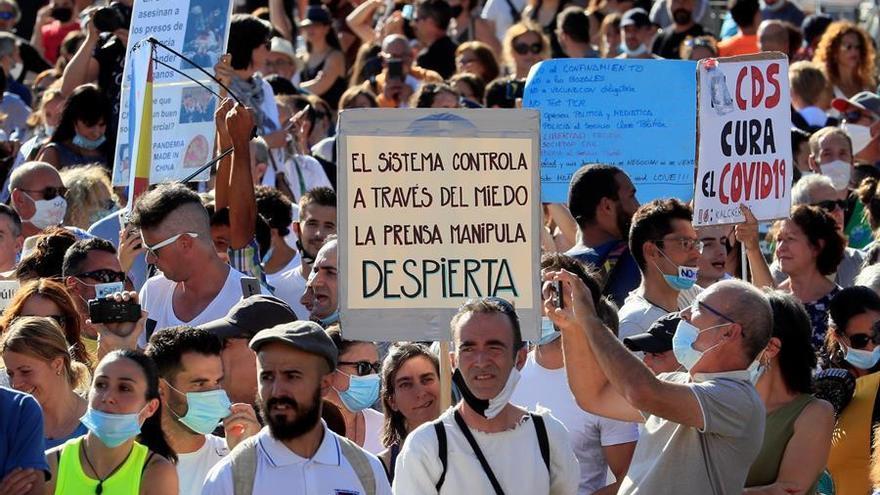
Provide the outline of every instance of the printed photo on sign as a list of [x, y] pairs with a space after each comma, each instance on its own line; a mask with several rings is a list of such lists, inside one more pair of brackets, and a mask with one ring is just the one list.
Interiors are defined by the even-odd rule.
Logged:
[[199, 87], [191, 87], [182, 89], [181, 99], [180, 116], [179, 123], [183, 124], [187, 123], [202, 122], [213, 122], [216, 103], [216, 97], [206, 89]]
[[[227, 19], [224, 12], [214, 0], [191, 0], [185, 35], [183, 43], [183, 53], [195, 63], [203, 67], [212, 67], [217, 63], [222, 52], [223, 42], [227, 25]], [[181, 59], [180, 68], [185, 70], [193, 68], [191, 64]]]

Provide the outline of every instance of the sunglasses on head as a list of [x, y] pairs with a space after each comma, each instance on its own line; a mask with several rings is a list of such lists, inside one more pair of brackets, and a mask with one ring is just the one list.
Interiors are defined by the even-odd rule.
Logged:
[[99, 281], [101, 283], [124, 282], [126, 277], [124, 272], [107, 269], [101, 269], [80, 273], [77, 277], [84, 278], [88, 278]]
[[524, 43], [517, 43], [512, 46], [515, 52], [521, 55], [527, 55], [530, 51], [534, 54], [539, 54], [543, 49], [543, 44], [540, 42], [530, 43], [532, 44]]
[[827, 212], [832, 212], [838, 208], [842, 210], [845, 210], [847, 204], [845, 200], [828, 200], [815, 203], [811, 206], [816, 206]]
[[345, 365], [354, 366], [356, 370], [356, 374], [359, 376], [366, 376], [372, 374], [378, 374], [381, 368], [381, 364], [379, 362], [359, 361], [339, 361], [338, 364], [341, 365]]
[[67, 188], [63, 186], [59, 187], [49, 186], [41, 190], [20, 189], [27, 193], [39, 193], [42, 195], [42, 199], [51, 200], [59, 196], [65, 197], [67, 192]]

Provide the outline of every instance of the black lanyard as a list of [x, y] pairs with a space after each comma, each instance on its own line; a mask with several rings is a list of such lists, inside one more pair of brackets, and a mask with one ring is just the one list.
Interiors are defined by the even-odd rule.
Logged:
[[483, 469], [494, 489], [497, 495], [505, 495], [500, 485], [480, 448], [462, 417], [459, 410], [457, 408], [454, 413], [455, 420], [471, 447], [478, 459]]

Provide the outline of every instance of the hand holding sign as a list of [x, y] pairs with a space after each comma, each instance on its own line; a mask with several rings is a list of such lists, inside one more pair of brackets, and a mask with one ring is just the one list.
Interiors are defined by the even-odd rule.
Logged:
[[744, 223], [736, 224], [735, 231], [736, 240], [743, 244], [747, 250], [759, 250], [759, 241], [758, 222], [751, 210], [744, 204], [740, 204], [740, 210], [745, 219]]
[[237, 104], [225, 114], [225, 125], [233, 144], [236, 148], [245, 147], [249, 145], [250, 138], [254, 123], [250, 110], [242, 104]]

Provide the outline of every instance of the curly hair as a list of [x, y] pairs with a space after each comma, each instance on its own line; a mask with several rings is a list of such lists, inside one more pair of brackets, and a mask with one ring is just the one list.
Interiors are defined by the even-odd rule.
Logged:
[[871, 228], [875, 233], [876, 239], [878, 227], [880, 229], [880, 195], [878, 195], [878, 188], [880, 188], [880, 181], [872, 177], [868, 177], [863, 180], [856, 192], [859, 199], [864, 206], [865, 216], [869, 223]]
[[53, 302], [61, 311], [62, 320], [61, 327], [63, 331], [73, 359], [85, 365], [91, 370], [93, 364], [81, 340], [81, 335], [83, 324], [82, 317], [78, 311], [74, 301], [63, 285], [59, 282], [48, 279], [38, 279], [23, 284], [16, 292], [12, 299], [0, 318], [0, 332], [4, 333], [16, 319], [21, 316], [25, 304], [33, 296], [40, 296]]
[[[78, 167], [69, 167], [60, 171], [63, 184], [69, 190], [66, 196], [69, 206], [66, 211], [64, 225], [75, 226], [87, 230], [91, 224], [91, 217], [96, 213], [108, 210], [107, 198], [115, 205], [117, 201], [109, 176], [105, 168], [98, 164]], [[101, 194], [102, 189], [107, 195]]]
[[830, 24], [820, 40], [814, 56], [814, 61], [822, 66], [831, 84], [836, 86], [842, 79], [837, 61], [837, 55], [844, 36], [854, 33], [860, 40], [860, 63], [853, 76], [854, 81], [863, 89], [874, 89], [876, 84], [875, 75], [875, 51], [872, 39], [863, 29], [848, 21], [838, 21]]
[[37, 237], [34, 249], [21, 259], [15, 271], [15, 278], [21, 281], [32, 280], [42, 278], [56, 278], [61, 276], [64, 256], [68, 248], [76, 242], [76, 237], [72, 232], [62, 227], [51, 227], [46, 229]]
[[807, 238], [810, 245], [819, 250], [816, 260], [816, 267], [821, 274], [826, 276], [836, 272], [838, 266], [843, 258], [846, 241], [838, 229], [835, 220], [826, 212], [818, 207], [807, 205], [797, 205], [792, 211], [790, 220], [799, 227]]

